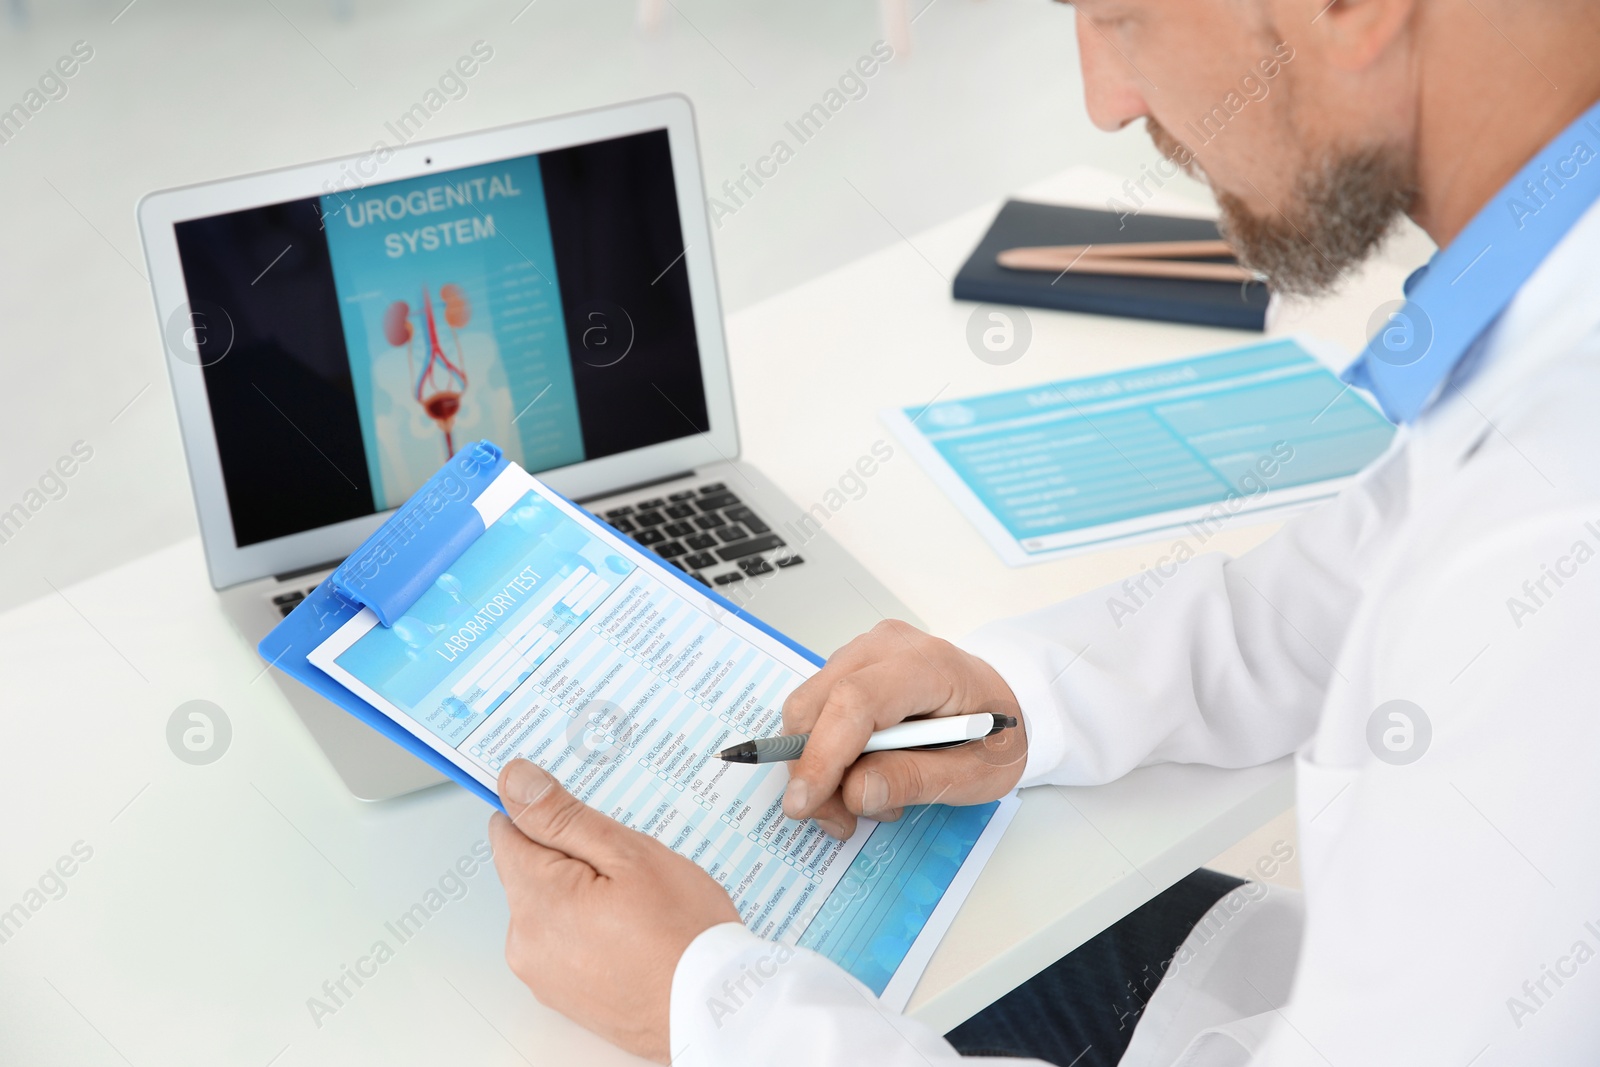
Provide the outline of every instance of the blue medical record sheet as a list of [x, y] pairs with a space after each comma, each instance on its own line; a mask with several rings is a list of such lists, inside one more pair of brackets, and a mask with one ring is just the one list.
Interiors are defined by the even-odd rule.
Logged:
[[1016, 565], [1190, 528], [1208, 534], [1239, 515], [1281, 514], [1336, 493], [1340, 485], [1385, 451], [1395, 429], [1377, 410], [1340, 381], [1300, 343], [1283, 340], [1155, 366], [883, 413], [884, 420], [1008, 563]]

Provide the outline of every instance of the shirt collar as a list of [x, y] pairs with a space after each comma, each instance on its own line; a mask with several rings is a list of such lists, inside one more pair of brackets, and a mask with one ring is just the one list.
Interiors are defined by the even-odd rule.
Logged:
[[1391, 421], [1409, 424], [1427, 407], [1452, 372], [1576, 221], [1600, 198], [1600, 103], [1594, 105], [1532, 158], [1515, 177], [1480, 210], [1455, 240], [1405, 281], [1405, 304], [1389, 314], [1386, 323], [1342, 376], [1348, 384], [1370, 391]]

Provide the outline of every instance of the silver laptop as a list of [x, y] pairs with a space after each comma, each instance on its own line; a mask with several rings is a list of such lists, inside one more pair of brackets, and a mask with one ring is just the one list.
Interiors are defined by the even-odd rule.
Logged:
[[[886, 617], [910, 618], [906, 608], [829, 537], [827, 505], [796, 506], [740, 454], [692, 108], [683, 97], [669, 96], [426, 143], [377, 144], [361, 155], [152, 194], [137, 211], [211, 578], [233, 623], [255, 644], [459, 447], [483, 438], [638, 542], [823, 655]], [[364, 800], [388, 798], [443, 781], [432, 769], [291, 680], [283, 691], [348, 788]]]

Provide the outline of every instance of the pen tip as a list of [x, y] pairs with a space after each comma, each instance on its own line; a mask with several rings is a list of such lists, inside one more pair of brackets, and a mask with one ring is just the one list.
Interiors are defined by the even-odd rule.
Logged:
[[758, 763], [755, 743], [746, 741], [719, 751], [714, 754], [716, 758], [735, 763]]

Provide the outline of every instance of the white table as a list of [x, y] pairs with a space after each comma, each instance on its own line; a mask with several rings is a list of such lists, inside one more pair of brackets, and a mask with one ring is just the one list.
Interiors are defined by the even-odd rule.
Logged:
[[[0, 617], [0, 685], [8, 735], [0, 749], [0, 798], [7, 820], [0, 860], [0, 917], [19, 902], [32, 913], [0, 943], [0, 1062], [158, 1065], [611, 1063], [629, 1058], [538, 1005], [502, 963], [506, 910], [493, 870], [481, 868], [403, 944], [386, 925], [417, 904], [484, 835], [488, 810], [462, 791], [445, 787], [377, 806], [351, 799], [214, 602], [196, 542], [181, 543]], [[1241, 334], [1033, 312], [1033, 349], [1017, 364], [997, 368], [976, 360], [963, 341], [969, 307], [950, 302], [947, 282], [994, 212], [992, 204], [742, 313], [728, 324], [746, 452], [804, 507], [817, 500], [884, 431], [877, 409], [1117, 367], [1247, 341]], [[1244, 771], [1161, 766], [1097, 790], [1033, 790], [917, 989], [911, 1012], [941, 1030], [956, 1024], [1290, 805], [1291, 772], [1283, 762]], [[899, 452], [828, 525], [936, 631], [954, 635], [992, 617], [1018, 612], [1120, 577], [1143, 561], [1137, 547], [1016, 570], [1005, 568], [906, 455]], [[234, 738], [219, 763], [184, 765], [167, 748], [165, 723], [181, 702], [212, 700], [230, 715]], [[307, 1002], [382, 939], [394, 954], [317, 1025]], [[56, 898], [27, 892], [78, 842], [91, 850]], [[1262, 526], [1223, 534], [1224, 548], [1243, 549], [1268, 532]], [[1061, 186], [1096, 204], [1093, 178], [1073, 174]]]

